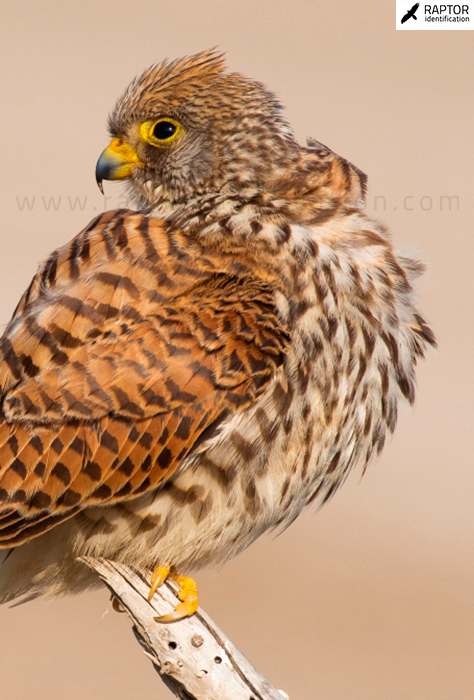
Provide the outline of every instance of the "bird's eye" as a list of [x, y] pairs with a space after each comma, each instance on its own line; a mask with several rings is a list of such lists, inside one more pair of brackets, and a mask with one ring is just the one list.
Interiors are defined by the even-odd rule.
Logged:
[[166, 120], [162, 120], [157, 122], [153, 128], [152, 133], [155, 138], [162, 141], [166, 140], [170, 138], [176, 133], [177, 127], [171, 122]]
[[143, 123], [140, 127], [140, 134], [143, 140], [144, 140], [152, 145], [159, 146], [167, 145], [174, 141], [182, 132], [183, 130], [179, 122], [171, 118], [167, 117], [156, 120], [149, 120]]

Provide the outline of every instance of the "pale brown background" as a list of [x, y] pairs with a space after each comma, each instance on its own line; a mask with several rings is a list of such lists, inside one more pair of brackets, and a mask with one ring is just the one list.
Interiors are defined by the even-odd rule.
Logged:
[[[307, 512], [280, 538], [263, 538], [217, 574], [204, 572], [198, 576], [203, 606], [269, 679], [296, 700], [464, 700], [474, 698], [474, 566], [472, 552], [474, 529], [473, 312], [473, 141], [472, 137], [474, 32], [395, 32], [395, 1], [224, 0], [35, 2], [1, 4], [0, 323], [5, 323], [41, 259], [76, 233], [105, 205], [92, 177], [96, 159], [107, 142], [105, 119], [119, 93], [136, 73], [167, 56], [177, 57], [217, 45], [228, 52], [229, 67], [266, 82], [282, 99], [300, 140], [312, 134], [369, 174], [369, 208], [390, 225], [399, 244], [421, 251], [431, 270], [422, 285], [420, 303], [437, 331], [441, 349], [420, 366], [417, 407], [403, 412], [397, 433], [378, 464], [361, 480], [356, 474], [321, 513]], [[108, 596], [104, 591], [54, 603], [35, 602], [17, 609], [0, 609], [0, 697], [4, 700], [121, 700], [171, 697], [134, 641], [127, 618], [108, 611]], [[116, 206], [120, 186], [106, 182], [107, 208]], [[459, 211], [455, 205], [439, 207], [441, 195], [459, 196]], [[41, 198], [62, 198], [57, 211], [44, 205]], [[36, 196], [32, 211], [17, 204]], [[68, 203], [79, 196], [84, 210]]]

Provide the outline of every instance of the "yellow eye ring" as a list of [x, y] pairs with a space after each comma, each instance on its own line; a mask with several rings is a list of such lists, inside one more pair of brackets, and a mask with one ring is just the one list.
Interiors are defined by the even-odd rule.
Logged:
[[180, 123], [174, 119], [169, 117], [162, 117], [156, 120], [148, 120], [142, 123], [140, 127], [140, 135], [141, 139], [154, 146], [166, 146], [172, 143], [182, 134], [184, 130]]

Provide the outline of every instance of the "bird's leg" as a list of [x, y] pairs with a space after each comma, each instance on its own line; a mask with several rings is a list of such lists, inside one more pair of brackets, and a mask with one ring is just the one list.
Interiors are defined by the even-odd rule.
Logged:
[[158, 588], [169, 578], [177, 582], [179, 586], [177, 596], [181, 602], [176, 607], [172, 613], [153, 618], [157, 621], [162, 622], [175, 621], [194, 614], [198, 607], [198, 597], [197, 586], [195, 582], [192, 578], [185, 576], [179, 576], [171, 572], [169, 564], [156, 568], [151, 577], [151, 586], [148, 598], [149, 602]]

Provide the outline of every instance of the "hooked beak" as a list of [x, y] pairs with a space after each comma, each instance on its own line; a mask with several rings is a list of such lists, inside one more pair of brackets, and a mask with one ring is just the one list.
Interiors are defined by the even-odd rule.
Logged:
[[126, 142], [122, 139], [118, 138], [114, 138], [101, 155], [98, 160], [96, 167], [96, 180], [99, 188], [103, 194], [102, 180], [115, 180], [130, 177], [132, 170], [135, 165], [145, 165], [140, 160], [135, 150]]

